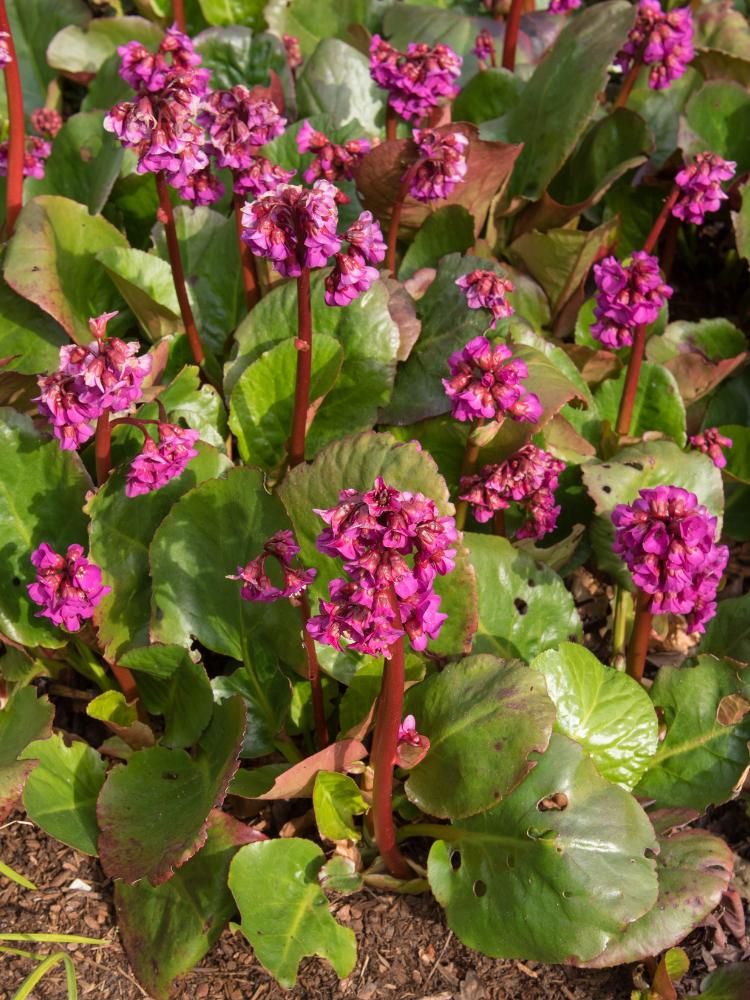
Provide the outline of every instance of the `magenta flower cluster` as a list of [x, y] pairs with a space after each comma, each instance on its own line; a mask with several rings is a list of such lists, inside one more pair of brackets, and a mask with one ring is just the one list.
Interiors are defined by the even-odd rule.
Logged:
[[582, 4], [582, 0], [551, 0], [548, 9], [549, 12], [556, 14], [565, 14], [579, 8]]
[[378, 476], [372, 490], [365, 493], [352, 489], [341, 491], [337, 505], [330, 509], [316, 511], [327, 525], [317, 540], [317, 548], [326, 555], [341, 559], [350, 580], [334, 579], [329, 586], [329, 601], [321, 600], [319, 614], [311, 618], [307, 625], [308, 632], [318, 641], [340, 650], [342, 640], [349, 642], [349, 648], [372, 655], [390, 656], [389, 646], [405, 634], [415, 650], [424, 651], [429, 639], [436, 639], [447, 616], [439, 612], [440, 598], [433, 590], [436, 577], [453, 570], [457, 534], [453, 518], [440, 515], [434, 502], [420, 493], [402, 492], [388, 485]]
[[378, 268], [371, 266], [382, 262], [386, 253], [386, 248], [379, 225], [369, 211], [364, 211], [345, 233], [344, 238], [350, 244], [345, 252], [336, 253], [334, 267], [325, 280], [325, 301], [330, 306], [346, 306], [369, 289], [379, 276]]
[[496, 62], [496, 51], [493, 37], [489, 31], [482, 29], [476, 37], [473, 52], [482, 66], [486, 63], [491, 63], [493, 67]]
[[301, 65], [303, 61], [300, 44], [298, 37], [285, 33], [282, 38], [283, 43], [289, 68], [293, 74]]
[[[370, 141], [364, 138], [349, 140], [343, 144], [335, 143], [323, 133], [312, 128], [306, 119], [297, 135], [296, 140], [299, 152], [304, 153], [312, 152], [315, 158], [302, 174], [306, 183], [312, 184], [320, 178], [331, 182], [342, 180], [351, 181], [354, 177], [354, 172], [363, 158], [372, 148]], [[337, 192], [337, 201], [341, 204], [348, 203], [349, 199], [342, 191]]]
[[601, 262], [594, 265], [594, 276], [598, 291], [594, 312], [596, 321], [591, 328], [592, 336], [610, 348], [617, 349], [631, 345], [637, 327], [655, 322], [663, 305], [672, 294], [672, 288], [662, 281], [658, 259], [642, 251], [635, 251], [629, 265], [623, 265], [613, 256], [606, 257]]
[[514, 291], [514, 285], [510, 280], [499, 275], [492, 271], [477, 269], [457, 279], [455, 283], [465, 291], [467, 306], [472, 309], [486, 308], [492, 313], [492, 319], [489, 329], [494, 329], [498, 320], [510, 317], [514, 312], [514, 308], [507, 300], [507, 295]]
[[467, 173], [466, 147], [470, 144], [468, 138], [460, 132], [446, 133], [431, 129], [414, 129], [413, 138], [418, 148], [418, 156], [416, 162], [410, 167], [405, 176], [409, 181], [409, 194], [417, 200], [424, 203], [447, 198], [458, 184], [464, 181]]
[[537, 395], [524, 389], [522, 383], [528, 376], [528, 368], [523, 360], [513, 357], [511, 350], [503, 344], [494, 345], [484, 336], [475, 337], [461, 350], [452, 354], [448, 360], [451, 376], [442, 381], [452, 404], [452, 415], [460, 421], [473, 421], [481, 419], [501, 420], [508, 416], [515, 420], [536, 423], [542, 415], [542, 407]]
[[39, 108], [32, 111], [30, 118], [30, 122], [33, 128], [43, 136], [47, 136], [53, 138], [58, 134], [63, 125], [63, 121], [62, 117], [58, 111], [52, 108]]
[[736, 173], [736, 162], [726, 161], [713, 152], [704, 152], [696, 156], [693, 162], [677, 173], [675, 183], [679, 189], [677, 200], [672, 210], [672, 214], [683, 221], [702, 225], [706, 213], [718, 211], [721, 202], [728, 197], [721, 187], [721, 182], [731, 180]]
[[[52, 146], [49, 141], [38, 136], [26, 135], [22, 172], [23, 176], [38, 179], [43, 179], [45, 175], [45, 164], [52, 151]], [[0, 176], [8, 176], [8, 163], [9, 141], [0, 141]]]
[[555, 529], [561, 506], [555, 504], [554, 493], [566, 464], [530, 442], [500, 464], [485, 466], [478, 475], [462, 477], [459, 487], [459, 498], [472, 506], [474, 517], [480, 524], [489, 521], [497, 511], [509, 508], [511, 501], [519, 504], [526, 518], [515, 537], [539, 539]]
[[[248, 601], [268, 603], [283, 598], [295, 597], [311, 584], [316, 575], [316, 569], [306, 569], [295, 565], [300, 548], [291, 530], [280, 530], [264, 543], [261, 553], [245, 565], [237, 568], [237, 574], [228, 576], [227, 579], [242, 581], [241, 597]], [[266, 564], [269, 558], [273, 559], [278, 565], [283, 577], [282, 587], [278, 587], [273, 583], [266, 570]]]
[[83, 547], [78, 544], [70, 544], [64, 556], [55, 552], [48, 543], [44, 542], [31, 554], [31, 561], [36, 569], [36, 581], [26, 586], [31, 599], [42, 608], [35, 616], [49, 618], [53, 624], [72, 632], [80, 630], [82, 623], [92, 617], [95, 608], [112, 588], [103, 585], [101, 569], [85, 557]]
[[10, 36], [8, 32], [0, 31], [0, 69], [3, 69], [12, 62], [12, 58], [10, 50]]
[[639, 60], [649, 68], [649, 87], [656, 90], [668, 88], [673, 81], [682, 77], [694, 55], [692, 14], [689, 7], [677, 8], [664, 12], [658, 0], [640, 0], [636, 22], [629, 34], [627, 42], [617, 56], [616, 63], [624, 73], [628, 72], [634, 63]]
[[458, 94], [458, 87], [454, 84], [461, 72], [462, 58], [443, 43], [431, 48], [425, 43], [410, 43], [406, 53], [400, 52], [376, 34], [370, 43], [370, 72], [374, 81], [389, 92], [388, 102], [395, 112], [407, 121], [419, 122], [445, 99], [451, 100]]
[[199, 438], [199, 432], [159, 421], [158, 427], [159, 441], [146, 437], [142, 450], [132, 461], [128, 471], [125, 492], [128, 497], [134, 497], [160, 489], [183, 472], [190, 460], [197, 455], [195, 444]]
[[702, 432], [689, 438], [689, 442], [692, 446], [710, 457], [714, 465], [720, 469], [726, 466], [727, 460], [723, 450], [732, 448], [733, 441], [719, 432], [718, 428], [708, 428]]
[[111, 313], [88, 321], [95, 339], [85, 347], [74, 344], [60, 347], [60, 367], [51, 375], [38, 377], [40, 394], [36, 399], [39, 411], [50, 423], [54, 435], [64, 450], [76, 450], [93, 436], [96, 420], [108, 410], [115, 413], [127, 410], [140, 398], [142, 382], [151, 369], [151, 355], [138, 357], [139, 344], [105, 336], [107, 322], [117, 314]]
[[674, 613], [685, 615], [689, 632], [703, 632], [707, 623], [716, 612], [716, 594], [729, 555], [727, 546], [716, 544], [717, 521], [690, 491], [674, 486], [661, 486], [642, 490], [632, 504], [618, 504], [611, 513], [615, 529], [614, 551], [623, 558], [637, 587], [645, 594], [651, 595], [649, 609], [653, 614]]

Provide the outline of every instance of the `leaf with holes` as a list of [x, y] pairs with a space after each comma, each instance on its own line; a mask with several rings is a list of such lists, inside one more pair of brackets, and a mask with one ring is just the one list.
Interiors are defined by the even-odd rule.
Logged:
[[430, 747], [424, 760], [411, 770], [405, 789], [409, 799], [427, 814], [454, 819], [474, 815], [496, 804], [519, 784], [534, 766], [529, 754], [546, 750], [554, 721], [554, 707], [546, 693], [544, 682], [522, 664], [504, 661], [488, 655], [477, 655], [454, 663], [409, 690], [404, 710], [416, 717], [418, 730], [430, 739]]
[[34, 764], [26, 760], [18, 760], [19, 756], [32, 741], [45, 739], [51, 736], [51, 725], [55, 709], [46, 697], [38, 698], [34, 687], [24, 687], [15, 691], [0, 710], [0, 823], [11, 812], [20, 796], [29, 773], [33, 770]]
[[97, 817], [101, 831], [99, 846], [102, 868], [108, 876], [132, 883], [146, 877], [155, 885], [166, 881], [202, 847], [206, 840], [208, 818], [212, 808], [220, 806], [236, 770], [245, 726], [245, 709], [241, 698], [235, 697], [216, 706], [211, 723], [199, 741], [194, 758], [184, 750], [158, 747], [141, 750], [132, 754], [127, 764], [119, 764], [110, 771], [98, 800]]
[[[444, 838], [433, 845], [428, 860], [428, 877], [435, 896], [445, 909], [448, 925], [464, 944], [494, 957], [531, 959], [544, 962], [585, 961], [597, 956], [624, 925], [644, 915], [656, 902], [658, 887], [655, 863], [648, 855], [657, 848], [656, 837], [644, 811], [630, 794], [602, 778], [582, 748], [562, 735], [554, 733], [548, 749], [523, 783], [494, 809], [446, 828]], [[437, 836], [439, 827], [430, 827]]]

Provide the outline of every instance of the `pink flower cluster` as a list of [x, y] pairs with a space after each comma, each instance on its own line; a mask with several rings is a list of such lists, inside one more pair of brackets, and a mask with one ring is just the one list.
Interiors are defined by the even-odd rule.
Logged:
[[327, 525], [317, 540], [318, 550], [334, 558], [341, 558], [350, 580], [334, 579], [329, 586], [330, 601], [320, 601], [320, 614], [310, 619], [306, 628], [316, 640], [340, 650], [342, 638], [349, 642], [349, 648], [372, 655], [390, 656], [389, 647], [405, 633], [415, 651], [425, 650], [429, 638], [436, 639], [447, 616], [439, 612], [440, 598], [433, 590], [435, 578], [453, 570], [457, 534], [453, 518], [439, 515], [435, 503], [419, 493], [400, 492], [377, 477], [373, 490], [363, 493], [352, 489], [341, 491], [337, 505], [330, 509], [316, 511]]
[[526, 517], [525, 522], [516, 533], [516, 537], [540, 539], [555, 528], [561, 507], [554, 502], [554, 492], [558, 485], [559, 476], [565, 468], [565, 463], [556, 459], [549, 453], [529, 443], [500, 464], [485, 466], [479, 474], [461, 478], [459, 498], [472, 504], [474, 517], [480, 524], [489, 521], [496, 511], [507, 509], [512, 501], [520, 505]]
[[566, 14], [580, 7], [582, 3], [582, 0], [551, 0], [548, 9], [549, 12], [556, 14]]
[[348, 251], [336, 253], [334, 267], [325, 280], [325, 301], [330, 306], [345, 306], [349, 304], [369, 289], [379, 276], [378, 269], [370, 265], [381, 263], [386, 255], [386, 248], [378, 222], [374, 220], [370, 211], [364, 211], [343, 236], [349, 242]]
[[282, 40], [284, 45], [288, 66], [293, 75], [303, 62], [299, 39], [295, 36], [284, 33]]
[[31, 554], [31, 561], [37, 570], [35, 583], [27, 585], [29, 597], [43, 609], [36, 613], [36, 617], [45, 617], [50, 619], [54, 625], [63, 627], [70, 632], [78, 631], [84, 621], [92, 617], [95, 608], [112, 588], [103, 585], [101, 569], [83, 555], [83, 547], [78, 544], [69, 545], [65, 556], [55, 552], [48, 543], [44, 542]]
[[716, 612], [715, 596], [729, 555], [727, 546], [715, 544], [717, 521], [690, 491], [673, 486], [642, 489], [632, 504], [618, 504], [611, 513], [615, 529], [614, 551], [623, 558], [637, 587], [644, 593], [651, 595], [649, 610], [654, 614], [673, 613], [685, 615], [689, 632], [703, 632], [705, 624]]
[[425, 757], [430, 747], [430, 742], [427, 736], [420, 734], [417, 730], [415, 717], [408, 714], [398, 728], [394, 765], [404, 768], [413, 768]]
[[10, 50], [10, 36], [8, 32], [0, 31], [0, 69], [3, 69], [12, 62], [12, 58]]
[[143, 379], [151, 370], [151, 355], [136, 357], [139, 347], [137, 342], [124, 342], [117, 338], [105, 338], [106, 324], [117, 313], [112, 313], [90, 320], [89, 325], [96, 339], [84, 347], [74, 344], [60, 347], [60, 367], [51, 375], [38, 377], [40, 394], [36, 399], [39, 411], [51, 424], [53, 433], [65, 450], [76, 450], [93, 436], [95, 422], [105, 411], [118, 412], [126, 410], [140, 398]]
[[702, 225], [706, 213], [718, 211], [721, 201], [728, 197], [721, 187], [721, 182], [731, 180], [736, 173], [736, 162], [726, 161], [713, 152], [704, 152], [696, 156], [693, 162], [677, 173], [675, 183], [680, 190], [677, 200], [672, 210], [674, 216], [686, 222]]
[[501, 276], [490, 270], [481, 270], [477, 269], [457, 279], [455, 284], [464, 289], [468, 307], [472, 309], [488, 308], [493, 316], [489, 329], [494, 329], [498, 320], [506, 318], [514, 314], [514, 308], [507, 300], [507, 294], [514, 291], [514, 285], [510, 280]]
[[[38, 179], [43, 179], [45, 175], [45, 164], [52, 151], [52, 146], [49, 141], [40, 137], [27, 135], [24, 155], [22, 172], [24, 177], [32, 177]], [[0, 176], [7, 176], [8, 170], [8, 157], [9, 145], [8, 141], [2, 141], [0, 145]]]
[[689, 441], [692, 446], [710, 457], [714, 465], [718, 468], [724, 468], [728, 462], [722, 449], [732, 449], [733, 441], [719, 432], [718, 428], [709, 428], [698, 434], [690, 437]]
[[[228, 576], [227, 579], [243, 581], [241, 597], [248, 601], [269, 603], [282, 598], [295, 597], [311, 584], [316, 575], [316, 569], [305, 569], [294, 565], [300, 549], [291, 530], [280, 530], [264, 543], [261, 554], [250, 561], [246, 566], [237, 568], [237, 574]], [[266, 563], [270, 557], [277, 562], [283, 576], [282, 586], [278, 587], [272, 582], [266, 571]]]
[[[319, 179], [324, 179], [331, 182], [353, 179], [355, 170], [363, 158], [371, 149], [371, 142], [364, 138], [350, 140], [343, 144], [334, 143], [324, 133], [314, 130], [306, 119], [296, 137], [298, 150], [302, 153], [312, 152], [315, 158], [303, 173], [303, 179], [310, 184]], [[339, 191], [336, 196], [339, 203], [348, 203], [349, 199], [343, 192]]]
[[59, 132], [62, 127], [63, 123], [62, 117], [58, 111], [52, 108], [40, 108], [33, 111], [30, 116], [30, 121], [33, 128], [42, 135], [54, 138]]
[[528, 370], [524, 361], [513, 357], [510, 349], [501, 343], [493, 347], [489, 340], [483, 336], [474, 337], [462, 350], [452, 354], [448, 360], [451, 377], [442, 380], [447, 394], [452, 401], [452, 415], [460, 421], [473, 421], [481, 419], [502, 420], [506, 415], [517, 421], [536, 423], [542, 415], [542, 406], [536, 395], [523, 389], [522, 381], [528, 377]]
[[447, 198], [458, 184], [464, 181], [467, 171], [466, 148], [469, 143], [468, 138], [460, 132], [450, 133], [442, 133], [432, 129], [414, 129], [413, 138], [418, 148], [418, 157], [416, 163], [411, 166], [405, 176], [410, 179], [409, 194], [415, 199], [424, 203]]
[[455, 83], [461, 71], [462, 59], [446, 45], [439, 44], [432, 48], [423, 43], [410, 43], [406, 53], [399, 52], [375, 33], [370, 44], [370, 72], [373, 79], [379, 86], [389, 91], [388, 104], [405, 120], [419, 122], [445, 98], [453, 99], [459, 91]]
[[692, 14], [689, 7], [677, 8], [664, 12], [658, 0], [640, 0], [636, 22], [629, 34], [627, 42], [617, 56], [616, 63], [626, 74], [637, 59], [650, 68], [649, 87], [656, 90], [668, 88], [673, 81], [682, 77], [694, 55]]
[[479, 61], [482, 68], [485, 63], [490, 63], [494, 67], [496, 64], [496, 51], [493, 37], [489, 31], [482, 29], [475, 38], [475, 45], [472, 51]]
[[594, 276], [598, 291], [594, 312], [597, 322], [590, 327], [592, 336], [610, 348], [617, 349], [632, 345], [636, 327], [655, 322], [663, 305], [672, 294], [672, 288], [662, 281], [658, 259], [642, 251], [635, 251], [632, 256], [630, 265], [624, 266], [613, 256], [606, 257], [601, 262], [594, 265]]
[[159, 442], [150, 437], [146, 437], [142, 450], [133, 460], [128, 471], [125, 492], [128, 497], [134, 497], [160, 489], [183, 472], [190, 460], [198, 454], [194, 446], [199, 438], [199, 432], [191, 429], [184, 429], [178, 425], [159, 422], [158, 426]]

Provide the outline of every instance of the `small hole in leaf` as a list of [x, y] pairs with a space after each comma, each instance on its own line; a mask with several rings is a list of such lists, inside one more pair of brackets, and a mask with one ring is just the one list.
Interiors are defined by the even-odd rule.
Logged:
[[528, 609], [528, 605], [525, 601], [520, 598], [515, 598], [513, 603], [515, 607], [519, 614], [523, 616], [527, 613]]
[[602, 468], [606, 469], [610, 469], [612, 465], [608, 464], [604, 464], [603, 463]]
[[568, 891], [567, 890], [563, 890], [561, 894], [563, 898], [567, 899], [571, 897], [572, 894]]
[[169, 781], [177, 780], [179, 776], [177, 773], [171, 772], [163, 772], [161, 777], [165, 780], [171, 780]]
[[481, 880], [476, 880], [473, 885], [473, 891], [474, 895], [478, 898], [485, 896], [487, 891], [487, 887], [485, 882]]
[[638, 471], [643, 471], [644, 466], [641, 463], [633, 461], [623, 463], [626, 465]]
[[562, 811], [568, 806], [568, 797], [562, 792], [557, 792], [552, 795], [544, 798], [537, 803], [537, 809], [542, 812], [549, 811]]
[[655, 859], [657, 855], [655, 851], [650, 848], [647, 848], [644, 853], [646, 858], [651, 859]]
[[516, 861], [514, 855], [508, 855], [506, 858], [506, 866], [511, 870], [515, 868]]
[[537, 585], [534, 579], [530, 579], [526, 582], [529, 588], [533, 588]]
[[462, 859], [459, 851], [453, 851], [450, 856], [450, 863], [453, 870], [456, 871], [460, 868]]
[[12, 585], [18, 587], [16, 586], [20, 586], [21, 582], [19, 578], [14, 576], [12, 579]]
[[612, 491], [611, 487], [607, 485], [603, 485], [602, 489], [605, 494], [610, 494]]

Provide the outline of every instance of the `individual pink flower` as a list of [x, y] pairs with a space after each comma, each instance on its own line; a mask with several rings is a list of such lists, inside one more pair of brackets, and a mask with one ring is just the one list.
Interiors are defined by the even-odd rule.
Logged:
[[298, 68], [302, 65], [303, 60], [299, 40], [296, 36], [285, 33], [282, 38], [290, 71], [294, 74]]
[[475, 41], [475, 45], [472, 51], [477, 58], [483, 69], [485, 63], [489, 63], [494, 67], [496, 64], [496, 54], [494, 40], [490, 32], [483, 28], [477, 36]]
[[636, 586], [645, 594], [651, 595], [648, 610], [655, 614], [672, 613], [685, 615], [689, 632], [704, 632], [706, 623], [716, 612], [716, 593], [728, 560], [728, 547], [716, 544], [717, 521], [691, 492], [673, 485], [641, 490], [632, 504], [618, 504], [611, 513], [615, 529], [614, 551], [623, 558]]
[[710, 457], [714, 465], [720, 469], [725, 467], [728, 462], [722, 449], [732, 449], [733, 441], [719, 432], [718, 428], [708, 428], [702, 432], [689, 438], [689, 442], [692, 446]]
[[680, 190], [677, 200], [672, 210], [672, 214], [683, 221], [698, 224], [703, 224], [706, 213], [718, 211], [721, 201], [726, 200], [728, 196], [721, 188], [721, 182], [731, 180], [736, 173], [736, 162], [726, 161], [713, 152], [705, 152], [697, 155], [693, 161], [676, 175], [675, 183]]
[[627, 42], [617, 56], [616, 63], [626, 74], [636, 60], [640, 59], [649, 69], [649, 87], [656, 90], [668, 88], [673, 81], [682, 77], [694, 55], [692, 40], [693, 36], [692, 16], [689, 7], [673, 8], [665, 13], [657, 0], [641, 0], [635, 24], [629, 34]]
[[0, 31], [0, 69], [3, 69], [12, 62], [12, 58], [10, 50], [10, 45], [11, 39], [9, 33], [4, 31]]
[[635, 251], [629, 264], [623, 265], [614, 256], [608, 256], [594, 266], [594, 276], [598, 291], [594, 313], [596, 321], [591, 328], [592, 336], [610, 348], [617, 349], [631, 345], [637, 326], [654, 323], [666, 301], [672, 294], [672, 288], [662, 280], [658, 259], [642, 251]]
[[249, 169], [260, 148], [282, 133], [286, 124], [274, 102], [269, 99], [255, 97], [250, 89], [239, 84], [230, 90], [213, 91], [205, 98], [196, 120], [207, 132], [207, 151], [216, 158], [217, 166], [239, 172]]
[[174, 425], [160, 422], [158, 426], [159, 441], [146, 437], [142, 450], [132, 461], [128, 471], [125, 492], [127, 497], [134, 497], [160, 489], [183, 472], [190, 460], [198, 454], [194, 446], [199, 438], [199, 432]]
[[446, 45], [440, 43], [432, 48], [423, 43], [409, 43], [406, 53], [399, 52], [376, 34], [372, 38], [370, 48], [370, 72], [373, 79], [378, 85], [389, 91], [388, 103], [400, 116], [408, 121], [420, 122], [425, 116], [445, 100], [452, 100], [459, 91], [455, 82], [460, 75], [462, 59]]
[[[238, 567], [236, 575], [229, 575], [227, 579], [243, 581], [241, 596], [244, 600], [268, 603], [283, 598], [296, 597], [311, 584], [316, 575], [316, 570], [294, 566], [300, 549], [291, 530], [280, 530], [264, 543], [261, 553], [244, 566]], [[281, 587], [276, 586], [267, 574], [266, 565], [269, 558], [274, 559], [282, 572], [283, 582]]]
[[[371, 148], [371, 142], [365, 138], [349, 140], [343, 144], [334, 143], [324, 133], [314, 130], [306, 119], [296, 137], [298, 150], [302, 153], [314, 153], [314, 159], [303, 173], [303, 179], [310, 184], [321, 178], [331, 182], [353, 179], [355, 170], [364, 156]], [[350, 199], [340, 191], [337, 197], [340, 203], [347, 203]]]
[[40, 108], [33, 111], [30, 116], [30, 121], [33, 128], [43, 136], [47, 136], [52, 139], [57, 135], [62, 127], [63, 123], [62, 117], [58, 111], [52, 108]]
[[410, 178], [409, 195], [423, 203], [447, 198], [458, 184], [464, 181], [467, 172], [466, 149], [469, 143], [468, 137], [459, 132], [451, 133], [439, 132], [433, 129], [415, 129], [412, 134], [418, 149], [418, 158], [407, 174]]
[[37, 570], [35, 583], [27, 585], [29, 597], [43, 609], [36, 613], [36, 617], [47, 617], [57, 626], [72, 632], [79, 631], [84, 621], [91, 618], [96, 607], [111, 588], [103, 585], [101, 569], [85, 557], [83, 547], [78, 544], [69, 545], [65, 556], [55, 552], [48, 543], [44, 542], [31, 554], [31, 561]]
[[[32, 177], [38, 179], [43, 179], [45, 175], [45, 164], [52, 151], [52, 146], [49, 141], [39, 137], [27, 135], [24, 155], [22, 172], [24, 177]], [[8, 141], [2, 141], [0, 145], [0, 176], [7, 176], [8, 170], [8, 153], [9, 145]]]
[[416, 766], [426, 755], [430, 747], [429, 738], [417, 732], [415, 716], [408, 714], [398, 728], [397, 742], [394, 762], [397, 766], [408, 769]]
[[475, 337], [460, 351], [453, 353], [447, 361], [452, 375], [442, 381], [452, 404], [453, 417], [461, 421], [472, 421], [481, 419], [502, 420], [506, 415], [515, 420], [535, 423], [541, 418], [542, 408], [536, 395], [525, 390], [522, 383], [528, 376], [527, 366], [520, 358], [513, 358], [512, 352], [504, 343], [493, 346], [486, 337]]
[[514, 284], [508, 279], [496, 274], [494, 271], [477, 269], [457, 279], [455, 283], [465, 291], [467, 304], [472, 309], [487, 308], [492, 314], [491, 330], [495, 328], [497, 321], [513, 315], [514, 309], [507, 300], [507, 295], [514, 291]]

